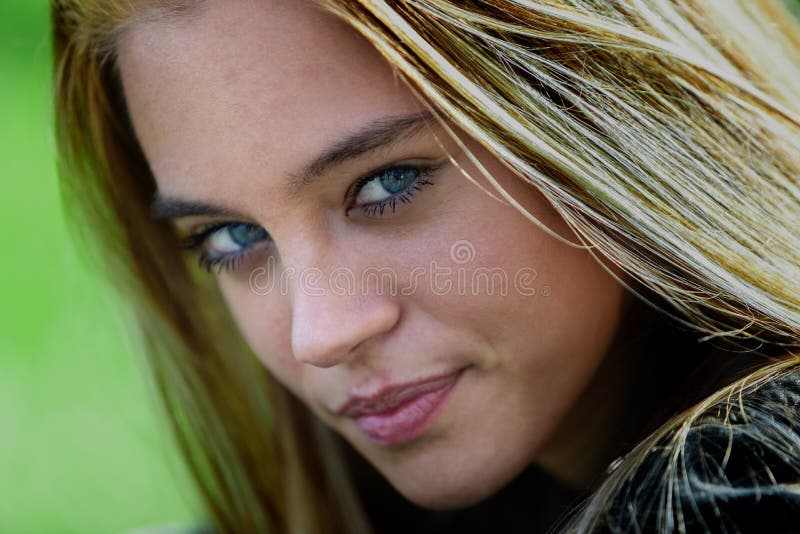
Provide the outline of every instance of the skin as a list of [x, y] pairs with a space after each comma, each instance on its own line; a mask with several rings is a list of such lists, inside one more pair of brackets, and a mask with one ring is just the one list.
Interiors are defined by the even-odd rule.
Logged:
[[[578, 481], [598, 466], [575, 470], [593, 441], [576, 430], [586, 418], [602, 415], [597, 370], [608, 355], [623, 318], [626, 292], [586, 251], [566, 245], [543, 232], [508, 204], [492, 198], [447, 159], [448, 154], [483, 186], [487, 184], [473, 164], [439, 126], [426, 127], [401, 142], [340, 162], [295, 197], [286, 182], [335, 142], [377, 119], [415, 114], [425, 109], [368, 43], [342, 23], [306, 3], [293, 1], [237, 2], [208, 1], [203, 9], [185, 18], [140, 21], [129, 26], [119, 43], [119, 67], [135, 130], [162, 196], [217, 205], [236, 215], [178, 217], [174, 223], [183, 234], [210, 222], [247, 222], [266, 229], [271, 239], [252, 246], [235, 271], [216, 274], [222, 293], [247, 342], [271, 373], [334, 430], [340, 433], [406, 497], [427, 508], [452, 508], [472, 504], [494, 493], [534, 460], [569, 481]], [[368, 290], [342, 296], [331, 291], [325, 276], [315, 284], [321, 295], [289, 283], [288, 290], [262, 294], [252, 289], [251, 275], [271, 257], [277, 272], [292, 268], [298, 273], [314, 267], [325, 273], [343, 267], [358, 275], [370, 267], [392, 267], [402, 288], [415, 266], [498, 267], [511, 275], [523, 267], [535, 269], [535, 296], [511, 289], [505, 294], [441, 292], [422, 282], [409, 295]], [[352, 391], [371, 392], [382, 385], [465, 369], [438, 418], [422, 436], [401, 445], [388, 446], [371, 441], [350, 419], [334, 413]], [[409, 202], [371, 217], [345, 196], [356, 180], [375, 169], [399, 162], [445, 162]], [[476, 142], [464, 136], [465, 144], [499, 183], [554, 232], [577, 241], [553, 207]], [[462, 265], [455, 262], [449, 248], [460, 239], [470, 242], [475, 257]]]

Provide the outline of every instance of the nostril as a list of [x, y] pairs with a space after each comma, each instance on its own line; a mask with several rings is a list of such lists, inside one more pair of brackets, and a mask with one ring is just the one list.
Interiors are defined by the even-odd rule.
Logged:
[[344, 362], [348, 360], [348, 354], [353, 351], [345, 345], [341, 344], [335, 345], [324, 340], [316, 341], [310, 343], [300, 344], [295, 349], [295, 357], [299, 362], [322, 368], [328, 368]]
[[323, 368], [327, 368], [348, 361], [352, 356], [356, 348], [362, 345], [365, 336], [369, 335], [368, 330], [351, 320], [345, 321], [330, 316], [321, 318], [319, 309], [314, 309], [312, 317], [306, 316], [293, 322], [293, 332], [292, 339], [295, 358], [300, 362]]

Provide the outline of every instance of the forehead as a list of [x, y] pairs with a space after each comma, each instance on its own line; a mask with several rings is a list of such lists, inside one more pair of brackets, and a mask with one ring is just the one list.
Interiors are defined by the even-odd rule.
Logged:
[[189, 184], [197, 196], [218, 195], [231, 185], [232, 174], [253, 186], [253, 179], [268, 188], [277, 184], [279, 177], [292, 173], [343, 133], [380, 117], [416, 112], [422, 108], [373, 48], [351, 28], [310, 3], [297, 0], [279, 1], [222, 0], [205, 2], [203, 8], [189, 16], [142, 21], [129, 26], [118, 44], [118, 58], [126, 99], [137, 135], [163, 193], [186, 193]]

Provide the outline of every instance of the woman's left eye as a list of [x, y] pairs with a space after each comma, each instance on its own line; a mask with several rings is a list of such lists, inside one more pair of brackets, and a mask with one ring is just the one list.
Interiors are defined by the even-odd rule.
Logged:
[[436, 168], [408, 165], [389, 167], [375, 172], [355, 183], [354, 207], [359, 207], [366, 215], [371, 216], [376, 214], [383, 215], [385, 208], [389, 205], [394, 213], [398, 202], [405, 204], [411, 201], [412, 196], [424, 186], [434, 184], [427, 178]]
[[186, 249], [191, 250], [203, 249], [198, 258], [199, 265], [209, 271], [216, 267], [234, 270], [247, 251], [261, 242], [269, 239], [267, 232], [260, 226], [248, 223], [234, 222], [236, 223], [220, 223], [207, 226], [186, 238], [184, 245]]

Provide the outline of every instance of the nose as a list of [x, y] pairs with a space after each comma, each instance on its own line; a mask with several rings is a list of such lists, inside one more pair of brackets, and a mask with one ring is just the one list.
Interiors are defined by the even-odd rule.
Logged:
[[298, 291], [293, 295], [292, 318], [292, 347], [295, 357], [298, 361], [322, 368], [327, 368], [353, 360], [369, 340], [390, 331], [400, 318], [400, 306], [390, 295], [380, 294], [347, 294], [341, 291], [333, 291], [328, 287], [319, 287], [317, 291]]

